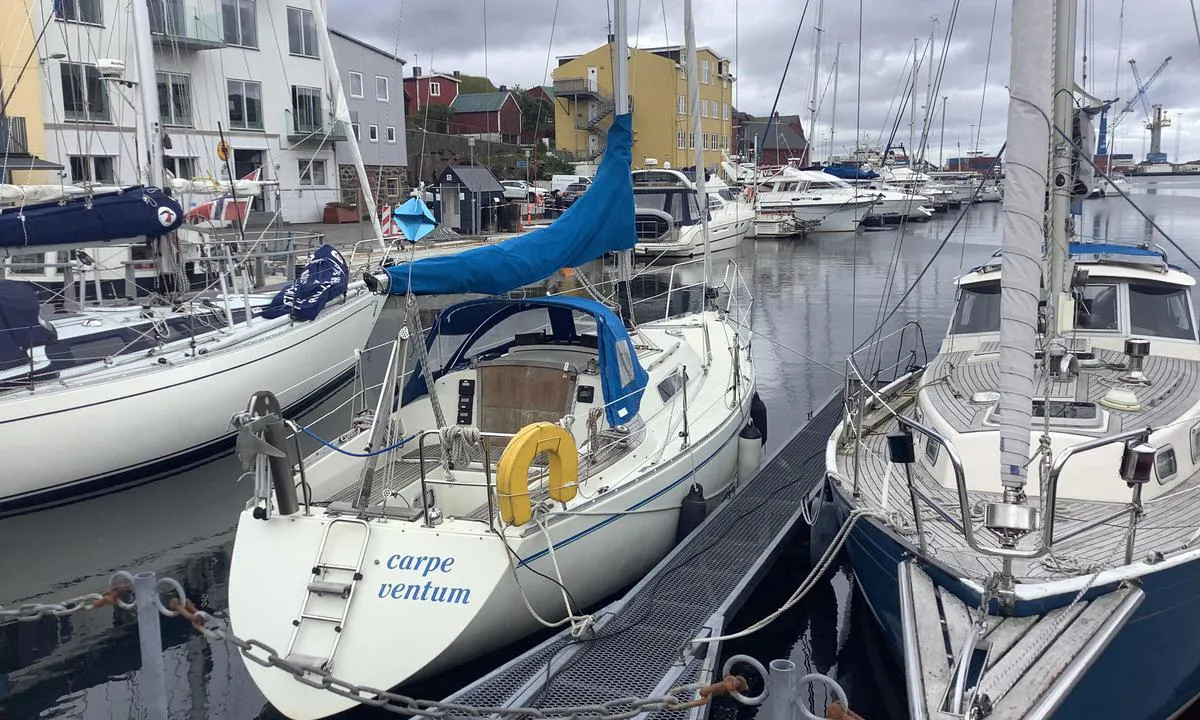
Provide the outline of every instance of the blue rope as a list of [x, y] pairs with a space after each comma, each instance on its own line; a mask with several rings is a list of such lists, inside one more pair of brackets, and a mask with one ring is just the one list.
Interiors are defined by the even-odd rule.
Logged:
[[345, 450], [335, 445], [315, 434], [308, 427], [296, 425], [304, 433], [321, 444], [342, 454], [353, 457], [365, 458], [383, 454], [399, 448], [416, 437], [416, 434], [411, 435], [392, 445], [379, 450], [362, 453], [357, 453]]

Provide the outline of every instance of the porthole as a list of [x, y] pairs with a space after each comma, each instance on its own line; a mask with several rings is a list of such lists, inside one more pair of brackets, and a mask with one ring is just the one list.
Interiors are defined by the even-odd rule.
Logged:
[[1159, 484], [1164, 484], [1174, 479], [1178, 469], [1176, 455], [1174, 449], [1170, 446], [1166, 446], [1157, 452], [1155, 462], [1156, 472]]

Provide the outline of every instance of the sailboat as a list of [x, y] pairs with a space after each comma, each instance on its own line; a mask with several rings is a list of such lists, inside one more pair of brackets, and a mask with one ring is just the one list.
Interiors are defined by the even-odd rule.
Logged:
[[[350, 282], [348, 262], [331, 246], [321, 246], [296, 282], [274, 292], [252, 292], [244, 277], [240, 293], [233, 285], [232, 257], [227, 253], [220, 276], [221, 293], [176, 296], [171, 303], [69, 307], [58, 313], [41, 306], [30, 283], [0, 279], [0, 453], [5, 458], [0, 480], [0, 512], [13, 512], [71, 500], [176, 472], [210, 459], [214, 453], [234, 444], [227, 407], [258, 388], [275, 388], [284, 412], [292, 412], [327, 394], [354, 369], [347, 349], [364, 347], [385, 299], [370, 293], [362, 281]], [[63, 189], [18, 188], [30, 202], [0, 212], [0, 249], [6, 254], [76, 250], [141, 235], [158, 245], [171, 244], [183, 233], [184, 208], [164, 188], [163, 160], [153, 132], [159, 121], [155, 82], [140, 82], [139, 146], [147, 151], [138, 161], [144, 184], [138, 186], [71, 190], [56, 200], [45, 196]], [[155, 77], [147, 3], [131, 3], [139, 77]]]
[[[1200, 495], [1200, 355], [1191, 290], [1196, 282], [1153, 244], [1074, 243], [1069, 218], [1071, 202], [1088, 195], [1086, 140], [1054, 154], [1089, 116], [1074, 107], [1075, 0], [1014, 0], [1003, 242], [998, 256], [958, 278], [954, 318], [935, 358], [924, 363], [914, 325], [860, 348], [848, 361], [844, 420], [829, 439], [820, 510], [853, 522], [846, 545], [862, 595], [904, 667], [911, 718], [995, 718], [1108, 717], [1135, 720], [1174, 717], [1200, 693], [1200, 621], [1193, 605], [1200, 592]], [[896, 361], [896, 371], [870, 368]]]
[[[617, 0], [613, 43], [617, 107], [593, 184], [554, 224], [513, 239], [453, 255], [398, 263], [371, 278], [378, 291], [405, 297], [406, 313], [374, 412], [336, 442], [295, 464], [277, 451], [288, 444], [287, 429], [260, 394], [241, 422], [246, 466], [257, 468], [255, 494], [238, 520], [229, 585], [230, 620], [236, 633], [267, 643], [305, 672], [381, 688], [398, 686], [477, 657], [544, 627], [566, 626], [585, 637], [591, 620], [584, 609], [639, 578], [675, 543], [683, 504], [702, 508], [719, 502], [761, 458], [761, 433], [748, 431], [755, 415], [763, 428], [747, 331], [749, 299], [732, 264], [719, 286], [708, 269], [704, 307], [676, 316], [635, 323], [628, 305], [586, 295], [507, 293], [614, 252], [620, 253], [619, 297], [626, 298], [636, 232], [631, 165], [633, 119], [628, 101], [626, 1]], [[251, 678], [272, 704], [290, 718], [320, 718], [345, 710], [355, 701], [299, 683], [291, 674], [245, 662]], [[426, 336], [416, 309], [417, 295], [485, 294], [442, 309]], [[695, 43], [688, 12], [689, 57], [694, 64]]]

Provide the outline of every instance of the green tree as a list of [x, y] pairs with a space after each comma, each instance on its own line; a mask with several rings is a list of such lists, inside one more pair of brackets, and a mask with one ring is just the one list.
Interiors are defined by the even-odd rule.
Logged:
[[537, 178], [541, 180], [551, 180], [554, 174], [572, 174], [574, 171], [574, 164], [569, 163], [554, 153], [546, 152], [538, 158], [538, 167]]
[[553, 137], [555, 111], [552, 103], [543, 97], [531, 95], [528, 91], [518, 88], [514, 88], [515, 97], [523, 115], [522, 128], [523, 133], [535, 133], [535, 137]]

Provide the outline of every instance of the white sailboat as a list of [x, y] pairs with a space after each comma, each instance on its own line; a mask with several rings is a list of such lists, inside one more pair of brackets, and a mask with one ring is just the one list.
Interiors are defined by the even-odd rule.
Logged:
[[[622, 296], [636, 239], [631, 174], [632, 121], [627, 100], [627, 7], [618, 0], [615, 13], [616, 110], [602, 161], [590, 189], [550, 227], [456, 256], [425, 258], [392, 267], [372, 280], [384, 291], [407, 296], [407, 324], [397, 340], [374, 415], [295, 467], [269, 450], [287, 443], [282, 424], [268, 411], [245, 415], [245, 446], [258, 469], [255, 496], [239, 518], [229, 585], [230, 620], [238, 635], [259, 639], [316, 677], [327, 674], [380, 689], [399, 685], [473, 658], [546, 626], [572, 625], [583, 636], [590, 622], [583, 609], [640, 577], [673, 546], [683, 505], [716, 504], [759, 459], [761, 439], [747, 429], [756, 400], [748, 330], [750, 300], [732, 263], [717, 287], [705, 252], [707, 299], [699, 311], [628, 325], [606, 301], [569, 295], [531, 296], [505, 293], [613, 251], [621, 253]], [[300, 684], [292, 675], [246, 662], [251, 678], [272, 704], [290, 718], [323, 718], [351, 707], [355, 701]], [[415, 295], [463, 292], [492, 295], [443, 309], [426, 338], [417, 322]], [[689, 59], [695, 64], [690, 2], [687, 14]]]
[[897, 336], [860, 349], [847, 363], [846, 415], [827, 445], [823, 511], [859, 515], [846, 544], [863, 595], [904, 668], [911, 718], [991, 718], [1108, 717], [1147, 720], [1176, 717], [1200, 694], [1200, 624], [1193, 607], [1200, 590], [1200, 499], [1200, 351], [1191, 292], [1196, 280], [1168, 262], [1165, 251], [1147, 244], [1071, 243], [1070, 203], [1088, 195], [1086, 161], [1066, 144], [1074, 122], [1090, 122], [1074, 105], [1075, 0], [1014, 0], [1003, 241], [1000, 256], [958, 278], [957, 308], [938, 355], [924, 364], [917, 349], [901, 355], [895, 379], [868, 368], [885, 346], [895, 353]]
[[[323, 246], [288, 293], [253, 293], [243, 273], [240, 291], [233, 285], [232, 255], [226, 254], [219, 273], [221, 292], [150, 305], [85, 306], [62, 313], [44, 314], [29, 283], [0, 279], [0, 452], [6, 458], [0, 480], [0, 512], [15, 511], [78, 498], [184, 469], [233, 444], [228, 406], [256, 389], [275, 388], [286, 413], [324, 395], [352, 369], [347, 350], [365, 345], [383, 303], [359, 282], [349, 282], [347, 262], [333, 247]], [[79, 197], [16, 206], [0, 213], [0, 244], [8, 255], [83, 248], [140, 234], [170, 240], [180, 229], [184, 210], [165, 192], [161, 150], [156, 132], [158, 107], [155, 82], [140, 82], [139, 167], [146, 187], [88, 189]], [[139, 77], [155, 77], [147, 4], [136, 1], [131, 7]], [[45, 192], [34, 187], [29, 198]]]

